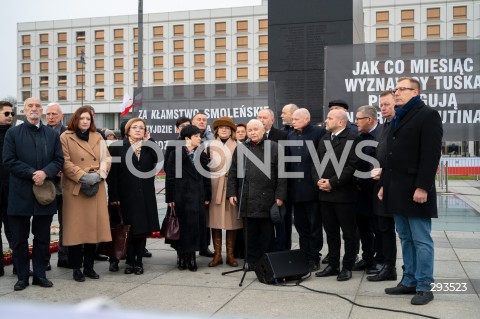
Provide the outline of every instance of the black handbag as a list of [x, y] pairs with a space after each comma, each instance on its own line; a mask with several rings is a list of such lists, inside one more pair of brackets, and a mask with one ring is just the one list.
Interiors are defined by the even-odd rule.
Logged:
[[111, 259], [122, 260], [126, 259], [127, 248], [128, 246], [128, 242], [130, 239], [130, 231], [131, 225], [125, 225], [124, 223], [120, 205], [111, 205], [117, 207], [117, 211], [119, 216], [120, 224], [110, 225], [112, 241], [110, 242], [103, 242], [98, 245], [98, 253], [110, 257]]
[[165, 237], [168, 240], [179, 240], [180, 238], [180, 229], [178, 219], [176, 215], [174, 206], [169, 206], [167, 210], [167, 213], [162, 223], [161, 232], [160, 230], [161, 235]]

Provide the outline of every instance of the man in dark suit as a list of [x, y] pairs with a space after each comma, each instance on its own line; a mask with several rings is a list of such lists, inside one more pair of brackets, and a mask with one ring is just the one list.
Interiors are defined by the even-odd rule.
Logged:
[[[300, 249], [306, 254], [309, 265], [310, 272], [319, 270], [320, 266], [320, 252], [323, 246], [322, 219], [318, 199], [318, 190], [310, 176], [313, 165], [313, 161], [310, 150], [317, 148], [322, 137], [326, 132], [323, 128], [311, 124], [310, 114], [308, 110], [304, 108], [300, 108], [293, 113], [292, 124], [294, 131], [290, 132], [288, 136], [288, 140], [289, 144], [286, 148], [286, 155], [298, 158], [298, 160], [287, 163], [287, 172], [291, 174], [295, 173], [299, 177], [293, 177], [288, 179], [288, 198], [292, 202], [295, 212], [295, 226], [299, 234], [299, 239]], [[310, 149], [307, 143], [310, 143]]]
[[[355, 154], [355, 148], [358, 141], [358, 136], [346, 127], [348, 119], [346, 112], [339, 110], [332, 110], [328, 114], [325, 124], [329, 133], [324, 136], [320, 142], [317, 151], [319, 162], [313, 171], [313, 179], [320, 190], [319, 196], [323, 225], [326, 233], [329, 253], [328, 266], [322, 271], [315, 274], [318, 278], [337, 275], [337, 281], [345, 281], [351, 278], [356, 255], [356, 234], [355, 207], [358, 195], [356, 181], [354, 175], [358, 160]], [[343, 259], [343, 269], [339, 271], [341, 242], [340, 233], [340, 228], [343, 234], [345, 253]], [[343, 157], [346, 162], [340, 162]]]
[[[274, 112], [270, 109], [263, 109], [258, 113], [257, 118], [263, 124], [265, 131], [264, 136], [265, 140], [271, 140], [277, 143], [280, 141], [286, 140], [288, 133], [285, 131], [272, 127], [275, 120]], [[286, 213], [282, 222], [275, 224], [275, 251], [281, 251], [286, 250], [287, 246], [291, 247], [291, 234], [292, 228], [291, 226], [292, 222], [291, 215], [288, 217]], [[287, 226], [288, 222], [290, 227]]]
[[441, 118], [437, 111], [427, 106], [420, 98], [420, 83], [415, 78], [399, 78], [396, 87], [393, 91], [396, 105], [395, 109], [396, 113], [391, 123], [390, 131], [387, 140], [387, 154], [385, 167], [382, 173], [380, 190], [378, 196], [383, 202], [385, 211], [393, 213], [397, 230], [401, 241], [404, 269], [402, 280], [396, 287], [384, 289], [386, 293], [394, 295], [405, 294], [416, 294], [411, 300], [411, 304], [418, 305], [425, 305], [435, 298], [430, 290], [433, 282], [434, 246], [431, 234], [431, 218], [438, 217], [436, 201], [435, 176], [441, 154], [443, 131]]
[[296, 104], [286, 104], [282, 109], [281, 117], [282, 119], [282, 124], [284, 125], [283, 130], [289, 133], [294, 130], [292, 124], [293, 113], [299, 108]]
[[377, 218], [381, 239], [382, 246], [381, 248], [384, 258], [384, 266], [377, 274], [367, 277], [367, 281], [374, 281], [397, 280], [396, 263], [397, 254], [395, 224], [393, 214], [387, 214], [383, 209], [383, 205], [377, 196], [379, 188], [379, 180], [381, 176], [382, 168], [385, 167], [386, 151], [386, 143], [390, 126], [390, 122], [393, 118], [395, 114], [394, 106], [395, 102], [393, 95], [391, 91], [385, 91], [380, 94], [380, 110], [384, 121], [376, 135], [376, 139], [379, 143], [376, 150], [376, 157], [381, 167], [372, 170], [372, 177], [375, 182], [373, 192], [373, 204], [374, 212]]

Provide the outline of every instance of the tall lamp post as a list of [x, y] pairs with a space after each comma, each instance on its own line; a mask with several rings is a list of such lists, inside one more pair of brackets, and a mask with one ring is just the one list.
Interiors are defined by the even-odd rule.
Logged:
[[85, 82], [84, 73], [84, 65], [86, 64], [85, 59], [85, 55], [83, 49], [81, 52], [80, 61], [79, 61], [82, 66], [81, 69], [81, 75], [82, 79], [81, 86], [81, 106], [83, 106], [84, 100], [84, 80]]

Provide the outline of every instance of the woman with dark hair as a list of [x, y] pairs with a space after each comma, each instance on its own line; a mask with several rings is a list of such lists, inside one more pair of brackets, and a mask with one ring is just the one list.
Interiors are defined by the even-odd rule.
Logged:
[[[169, 207], [168, 209], [175, 209], [179, 221], [180, 233], [180, 238], [176, 241], [165, 241], [177, 250], [178, 264], [179, 269], [183, 270], [187, 268], [191, 271], [197, 271], [196, 256], [194, 254], [206, 245], [204, 236], [206, 221], [205, 211], [211, 197], [211, 187], [208, 164], [208, 159], [206, 153], [196, 149], [201, 143], [200, 131], [196, 126], [188, 125], [182, 129], [180, 133], [181, 138], [187, 145], [175, 148], [169, 157], [166, 167], [166, 193], [165, 197]], [[177, 166], [179, 166], [180, 176], [176, 175]]]
[[[146, 141], [154, 142], [146, 128], [146, 122], [140, 118], [132, 118], [125, 124], [125, 139], [111, 144], [109, 148], [111, 156], [121, 160], [112, 164], [112, 168], [107, 180], [108, 186], [109, 202], [112, 207], [120, 205], [125, 224], [131, 225], [131, 238], [127, 250], [127, 266], [124, 273], [140, 275], [144, 273], [142, 258], [145, 250], [147, 238], [152, 232], [160, 231], [155, 190], [155, 168], [158, 161], [158, 156], [152, 145], [146, 145]], [[118, 271], [118, 261], [112, 259], [109, 271]], [[116, 209], [112, 209], [112, 214], [116, 213]], [[144, 174], [149, 176], [140, 176]]]
[[[85, 276], [96, 280], [100, 277], [93, 269], [96, 243], [112, 241], [111, 237], [105, 183], [111, 164], [111, 158], [104, 140], [101, 135], [97, 132], [93, 115], [89, 107], [84, 106], [77, 109], [68, 123], [67, 130], [60, 136], [65, 161], [63, 169], [62, 187], [63, 199], [63, 245], [69, 247], [69, 260], [73, 270], [73, 279], [79, 282], [85, 281]], [[83, 273], [80, 271], [83, 263]]]

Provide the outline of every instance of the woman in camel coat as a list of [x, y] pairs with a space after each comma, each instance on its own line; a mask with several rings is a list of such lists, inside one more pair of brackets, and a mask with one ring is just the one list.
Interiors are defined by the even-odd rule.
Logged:
[[[67, 129], [60, 138], [65, 159], [62, 181], [63, 203], [63, 245], [69, 247], [69, 258], [73, 269], [73, 276], [75, 280], [80, 282], [85, 281], [85, 276], [94, 279], [100, 278], [93, 268], [96, 243], [112, 241], [111, 236], [105, 184], [105, 180], [110, 169], [111, 161], [105, 142], [102, 137], [96, 130], [92, 113], [89, 108], [84, 106], [76, 110], [69, 122]], [[81, 188], [98, 183], [98, 192], [89, 198]], [[83, 262], [83, 275], [80, 270]]]
[[212, 125], [216, 139], [208, 146], [206, 150], [210, 160], [210, 164], [212, 191], [212, 198], [209, 207], [209, 226], [212, 230], [212, 235], [214, 246], [214, 256], [212, 260], [209, 264], [209, 267], [214, 267], [223, 263], [221, 251], [222, 249], [222, 229], [226, 229], [226, 248], [227, 254], [226, 263], [233, 267], [239, 266], [234, 257], [234, 251], [236, 235], [236, 230], [244, 227], [241, 219], [237, 218], [237, 211], [236, 207], [231, 205], [226, 196], [228, 173], [232, 160], [232, 155], [236, 149], [237, 143], [235, 137], [236, 126], [230, 117], [222, 117], [214, 121]]

